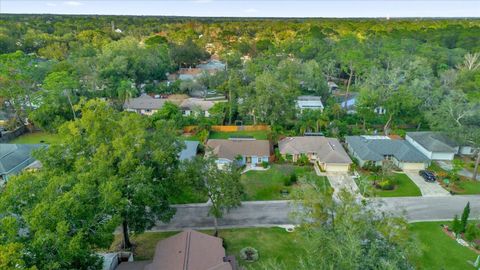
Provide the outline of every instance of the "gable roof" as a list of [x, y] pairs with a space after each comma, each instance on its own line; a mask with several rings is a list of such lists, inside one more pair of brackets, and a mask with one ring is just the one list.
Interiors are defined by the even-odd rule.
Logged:
[[152, 263], [146, 266], [144, 270], [231, 270], [233, 269], [230, 263], [224, 261], [225, 254], [225, 250], [222, 245], [222, 239], [192, 230], [187, 230], [180, 233], [160, 241], [157, 243], [154, 256]]
[[34, 162], [35, 160], [31, 155], [33, 150], [44, 146], [40, 144], [0, 144], [0, 175], [4, 175], [11, 174], [19, 172]]
[[129, 99], [125, 101], [124, 105], [124, 109], [130, 109], [139, 110], [143, 109], [147, 110], [157, 110], [161, 108], [162, 108], [165, 103], [166, 99], [156, 99], [148, 95], [144, 94], [136, 98]]
[[184, 141], [186, 148], [185, 148], [180, 152], [179, 156], [179, 160], [182, 160], [191, 159], [195, 157], [197, 153], [197, 149], [199, 144], [199, 141]]
[[393, 156], [399, 161], [408, 162], [414, 162], [416, 163], [429, 161], [429, 159], [407, 141], [403, 140], [392, 140], [388, 137], [384, 136], [347, 136], [346, 141], [359, 158], [363, 160], [376, 161], [382, 161], [386, 155]]
[[279, 141], [279, 150], [281, 154], [299, 154], [316, 153], [318, 161], [325, 163], [340, 163], [351, 164], [352, 162], [348, 155], [345, 151], [340, 143], [337, 139], [333, 138], [328, 138], [321, 136], [299, 136], [297, 137], [287, 137]]
[[456, 143], [447, 136], [439, 132], [430, 132], [407, 132], [405, 135], [411, 138], [418, 143], [424, 148], [431, 152], [439, 152], [456, 153], [457, 151], [458, 144]]
[[267, 140], [243, 139], [237, 138], [232, 138], [230, 139], [212, 139], [208, 140], [206, 145], [209, 153], [214, 155], [218, 158], [228, 159], [232, 161], [239, 155], [244, 156], [260, 156], [258, 157], [270, 156], [271, 151], [270, 142]]
[[198, 108], [203, 111], [207, 111], [212, 108], [215, 104], [215, 102], [210, 100], [206, 100], [198, 98], [188, 98], [184, 100], [183, 100], [181, 104], [180, 103], [180, 108], [184, 110], [193, 110], [197, 108]]

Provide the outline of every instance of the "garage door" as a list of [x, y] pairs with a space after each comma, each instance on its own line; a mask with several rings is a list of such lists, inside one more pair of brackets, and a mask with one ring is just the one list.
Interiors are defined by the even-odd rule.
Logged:
[[401, 163], [403, 164], [402, 169], [405, 170], [422, 170], [426, 168], [425, 164], [423, 163]]
[[325, 169], [328, 172], [348, 172], [349, 170], [349, 165], [347, 164], [326, 164]]

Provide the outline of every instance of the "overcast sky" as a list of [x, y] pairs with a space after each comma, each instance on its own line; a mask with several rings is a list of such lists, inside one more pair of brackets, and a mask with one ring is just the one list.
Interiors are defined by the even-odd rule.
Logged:
[[410, 0], [372, 0], [368, 1], [362, 0], [305, 0], [297, 1], [285, 0], [281, 1], [265, 0], [251, 1], [229, 0], [162, 0], [138, 1], [124, 0], [108, 1], [82, 0], [68, 1], [52, 0], [46, 1], [0, 0], [0, 13], [43, 13], [66, 14], [103, 14], [126, 15], [165, 15], [188, 16], [215, 16], [238, 17], [480, 17], [480, 0], [469, 0], [449, 1], [427, 0], [420, 1]]

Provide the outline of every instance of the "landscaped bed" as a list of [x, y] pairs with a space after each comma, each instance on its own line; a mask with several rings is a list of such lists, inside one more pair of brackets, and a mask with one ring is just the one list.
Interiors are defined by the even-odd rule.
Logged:
[[298, 166], [282, 164], [273, 164], [270, 169], [263, 171], [249, 171], [242, 175], [241, 180], [242, 184], [244, 185], [245, 193], [243, 200], [251, 201], [254, 200], [275, 200], [290, 199], [291, 195], [295, 188], [299, 186], [298, 182], [291, 179], [294, 174], [297, 180], [306, 179], [310, 181], [315, 181], [316, 185], [322, 186], [327, 193], [331, 189], [327, 177], [317, 176], [312, 166]]
[[[480, 181], [474, 181], [468, 178], [463, 176], [459, 176], [457, 181], [452, 181], [452, 179], [449, 175], [449, 172], [442, 169], [437, 163], [433, 162], [432, 163], [428, 170], [435, 172], [436, 177], [438, 182], [447, 190], [455, 194], [461, 194], [465, 195], [480, 194]], [[445, 181], [446, 178], [449, 181]]]
[[[360, 177], [355, 180], [361, 191], [362, 195], [367, 196], [390, 197], [397, 197], [418, 196], [422, 195], [420, 190], [406, 174], [400, 173], [392, 173], [388, 178], [389, 182], [394, 183], [393, 189], [382, 189], [377, 185], [373, 185], [376, 179], [378, 183], [381, 181], [380, 177], [375, 175], [368, 172], [362, 172]], [[362, 183], [362, 181], [367, 181], [366, 183]]]
[[60, 138], [57, 134], [53, 134], [44, 132], [34, 132], [32, 133], [26, 133], [15, 139], [10, 142], [11, 143], [24, 144], [37, 144], [44, 143], [48, 144], [55, 143], [60, 141]]

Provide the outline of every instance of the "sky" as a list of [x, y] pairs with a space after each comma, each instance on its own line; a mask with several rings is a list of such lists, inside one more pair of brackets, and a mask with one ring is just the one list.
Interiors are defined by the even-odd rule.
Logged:
[[233, 0], [156, 0], [144, 1], [118, 0], [114, 1], [94, 0], [73, 0], [69, 1], [53, 0], [42, 1], [0, 0], [0, 13], [25, 13], [78, 14], [139, 15], [160, 15], [214, 17], [393, 17], [480, 17], [480, 0], [460, 0], [456, 1], [436, 0], [335, 0], [301, 0], [297, 1], [289, 0], [276, 1], [270, 0], [247, 1]]

